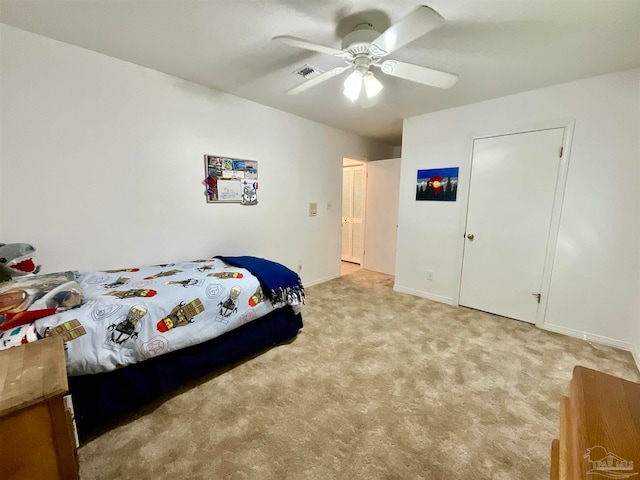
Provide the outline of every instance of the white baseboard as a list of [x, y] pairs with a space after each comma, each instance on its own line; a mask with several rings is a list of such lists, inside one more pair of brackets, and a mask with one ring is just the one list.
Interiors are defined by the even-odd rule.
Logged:
[[640, 370], [640, 350], [636, 345], [608, 337], [589, 333], [557, 325], [545, 323], [539, 326], [542, 329], [562, 334], [581, 339], [586, 341], [610, 346], [628, 351], [632, 354], [639, 372]]
[[339, 274], [327, 277], [310, 281], [303, 281], [303, 285], [305, 288], [309, 287], [329, 281], [340, 277], [340, 274]]
[[455, 304], [453, 299], [446, 297], [425, 292], [405, 287], [400, 286], [395, 283], [393, 290], [398, 292], [412, 295], [442, 303], [453, 305]]

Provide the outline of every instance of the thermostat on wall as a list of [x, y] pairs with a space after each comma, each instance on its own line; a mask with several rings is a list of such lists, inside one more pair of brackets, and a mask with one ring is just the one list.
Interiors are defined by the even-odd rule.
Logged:
[[309, 216], [317, 216], [317, 202], [310, 202], [309, 205]]

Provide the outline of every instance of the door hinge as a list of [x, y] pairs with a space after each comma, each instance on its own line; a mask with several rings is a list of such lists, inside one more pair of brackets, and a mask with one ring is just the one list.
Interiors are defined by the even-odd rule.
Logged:
[[564, 146], [563, 148], [563, 146], [560, 147], [559, 155], [560, 159], [563, 155]]
[[536, 297], [537, 301], [537, 303], [540, 303], [541, 299], [541, 294], [539, 293], [534, 293], [536, 294], [531, 294]]

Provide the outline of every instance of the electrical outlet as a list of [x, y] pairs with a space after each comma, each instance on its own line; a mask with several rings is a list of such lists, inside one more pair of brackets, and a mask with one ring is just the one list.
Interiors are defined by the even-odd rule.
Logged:
[[433, 280], [433, 276], [434, 272], [429, 270], [427, 270], [427, 280], [431, 281]]
[[329, 202], [327, 204], [327, 210], [332, 210], [332, 204], [333, 203]]

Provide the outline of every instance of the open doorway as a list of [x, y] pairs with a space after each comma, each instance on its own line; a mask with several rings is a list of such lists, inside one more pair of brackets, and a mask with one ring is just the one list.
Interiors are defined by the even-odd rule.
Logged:
[[366, 198], [366, 162], [344, 157], [343, 162], [342, 205], [341, 248], [341, 276], [362, 268], [364, 260], [364, 225]]

